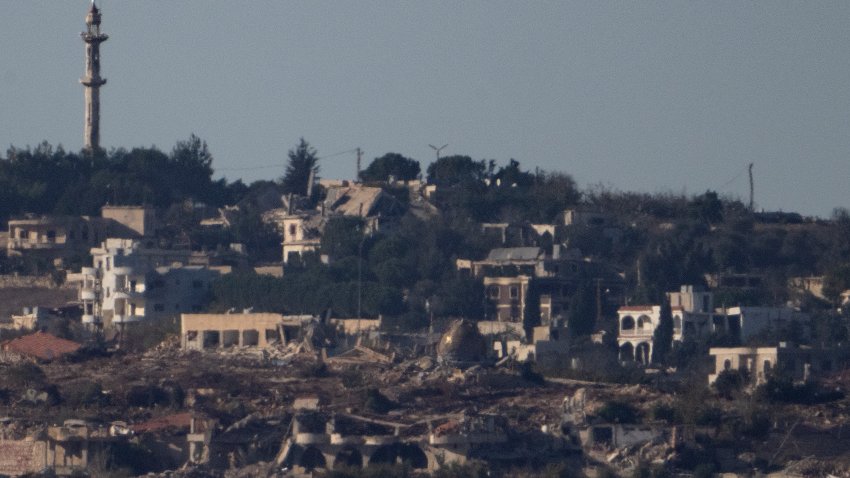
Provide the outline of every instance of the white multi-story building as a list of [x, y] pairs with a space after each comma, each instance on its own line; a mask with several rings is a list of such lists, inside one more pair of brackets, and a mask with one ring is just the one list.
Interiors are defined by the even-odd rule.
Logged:
[[203, 311], [212, 282], [221, 273], [208, 267], [201, 258], [186, 250], [168, 250], [143, 247], [142, 242], [125, 239], [107, 239], [101, 246], [92, 249], [93, 267], [82, 268], [81, 272], [68, 279], [80, 282], [80, 300], [83, 305], [83, 323], [98, 327], [124, 324], [143, 320], [178, 316], [182, 313]]
[[[618, 339], [621, 360], [634, 360], [647, 365], [652, 357], [654, 333], [660, 322], [661, 305], [639, 305], [622, 307], [618, 309], [619, 322]], [[681, 341], [687, 338], [697, 338], [710, 334], [713, 330], [713, 298], [710, 292], [695, 290], [693, 286], [685, 285], [677, 292], [666, 293], [671, 306], [673, 322], [673, 342]]]
[[[788, 307], [763, 307], [741, 306], [714, 309], [712, 292], [695, 290], [693, 286], [683, 285], [678, 292], [666, 293], [671, 306], [673, 321], [673, 342], [680, 342], [686, 339], [698, 339], [706, 337], [713, 333], [726, 334], [744, 343], [760, 333], [771, 330], [776, 330], [795, 321], [805, 323], [807, 315]], [[661, 305], [638, 305], [619, 308], [618, 342], [621, 360], [633, 360], [648, 365], [652, 355], [654, 333], [660, 321]]]

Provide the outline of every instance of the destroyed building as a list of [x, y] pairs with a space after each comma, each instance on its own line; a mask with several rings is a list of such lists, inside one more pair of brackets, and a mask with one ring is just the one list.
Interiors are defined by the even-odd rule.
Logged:
[[313, 316], [288, 316], [272, 313], [228, 313], [226, 314], [181, 314], [181, 347], [188, 350], [198, 350], [234, 347], [251, 347], [264, 348], [286, 344], [301, 338], [303, 326], [312, 320]]
[[458, 365], [468, 365], [479, 363], [487, 358], [488, 351], [486, 342], [476, 326], [473, 322], [465, 320], [460, 320], [454, 322], [446, 333], [442, 337], [437, 347], [437, 355], [440, 360], [446, 363]]

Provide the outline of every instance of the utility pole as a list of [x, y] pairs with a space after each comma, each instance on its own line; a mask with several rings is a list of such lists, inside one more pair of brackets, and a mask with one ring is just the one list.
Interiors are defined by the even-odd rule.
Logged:
[[597, 311], [596, 318], [596, 327], [598, 328], [602, 318], [602, 303], [601, 286], [602, 278], [595, 278], [596, 286], [596, 307]]
[[357, 182], [361, 181], [361, 161], [363, 152], [360, 147], [357, 147], [356, 150], [357, 157], [356, 162], [356, 175], [355, 182]]
[[749, 185], [750, 191], [749, 204], [749, 208], [750, 212], [754, 212], [754, 190], [753, 167], [753, 163], [749, 163]]

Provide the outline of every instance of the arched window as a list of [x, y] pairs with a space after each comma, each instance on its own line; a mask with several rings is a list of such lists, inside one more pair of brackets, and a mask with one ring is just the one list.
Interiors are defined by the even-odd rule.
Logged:
[[638, 328], [641, 329], [647, 329], [651, 328], [652, 324], [651, 320], [648, 316], [644, 315], [641, 315], [638, 319]]
[[730, 359], [726, 359], [724, 362], [724, 370], [731, 370], [731, 361]]
[[621, 323], [621, 330], [633, 330], [635, 327], [635, 321], [633, 317], [630, 316], [626, 316], [622, 318]]

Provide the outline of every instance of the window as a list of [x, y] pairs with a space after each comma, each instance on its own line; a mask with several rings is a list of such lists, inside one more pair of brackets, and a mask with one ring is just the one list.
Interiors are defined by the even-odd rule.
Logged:
[[289, 232], [290, 236], [294, 239], [296, 235], [296, 226], [293, 224], [292, 223], [289, 227]]
[[510, 298], [513, 299], [517, 299], [519, 296], [519, 290], [517, 286], [511, 286], [510, 289]]
[[500, 295], [500, 291], [498, 286], [492, 285], [488, 287], [487, 292], [489, 298], [494, 299], [499, 299]]
[[56, 238], [56, 232], [53, 230], [48, 230], [47, 233], [47, 238], [50, 242], [54, 242]]

